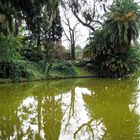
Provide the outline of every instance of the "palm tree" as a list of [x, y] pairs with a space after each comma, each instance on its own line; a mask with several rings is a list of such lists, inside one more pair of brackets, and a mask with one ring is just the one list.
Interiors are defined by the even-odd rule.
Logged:
[[133, 40], [134, 41], [136, 40], [139, 34], [138, 34], [140, 19], [139, 17], [140, 13], [140, 6], [133, 0], [115, 0], [109, 9], [111, 11], [106, 14], [107, 18], [105, 25], [107, 35], [107, 39], [109, 43], [110, 41], [114, 47], [115, 53], [127, 53], [131, 45], [131, 41]]

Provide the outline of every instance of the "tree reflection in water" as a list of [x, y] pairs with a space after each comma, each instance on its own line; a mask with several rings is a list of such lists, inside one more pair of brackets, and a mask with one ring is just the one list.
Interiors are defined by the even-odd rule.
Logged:
[[[75, 115], [70, 114], [71, 111], [69, 107], [69, 110], [66, 111], [63, 117], [63, 121], [61, 129], [60, 138], [60, 140], [63, 139], [71, 139], [69, 140], [75, 139], [79, 140], [82, 139], [86, 140], [87, 139], [89, 140], [95, 138], [101, 138], [104, 133], [104, 125], [99, 121], [101, 120], [94, 120], [91, 115], [88, 109], [87, 109], [85, 104], [83, 98], [84, 95], [91, 96], [93, 93], [89, 90], [87, 88], [83, 88], [77, 87], [75, 89], [75, 93], [73, 94], [71, 94], [71, 96], [73, 95], [74, 97], [70, 99], [73, 99], [69, 101], [68, 98], [68, 94], [67, 96], [63, 96], [62, 103], [63, 101], [62, 105], [64, 112], [67, 108], [66, 107], [74, 104], [73, 110], [74, 114]], [[69, 95], [70, 97], [70, 93]], [[73, 102], [75, 103], [72, 103]]]
[[85, 79], [81, 80], [71, 80], [48, 82], [41, 82], [26, 84], [4, 85], [0, 85], [0, 139], [8, 139], [12, 140], [16, 139], [20, 139], [51, 140], [82, 140], [98, 140], [102, 139], [109, 140], [126, 140], [139, 139], [140, 137], [139, 123], [140, 117], [138, 111], [138, 102], [137, 81], [128, 79], [121, 81], [110, 79], [112, 80], [96, 79]]
[[[126, 140], [139, 139], [140, 137], [140, 130], [138, 133], [139, 123], [139, 116], [135, 113], [136, 105], [135, 95], [137, 95], [133, 93], [136, 93], [137, 82], [135, 81], [124, 80], [123, 82], [121, 81], [115, 81], [112, 83], [104, 80], [101, 82], [96, 84], [99, 84], [92, 89], [96, 93], [92, 96], [84, 95], [83, 98], [85, 102], [88, 109], [89, 108], [91, 114], [94, 119], [99, 120], [97, 119], [102, 119], [103, 124], [106, 128], [105, 134], [103, 138], [106, 140], [123, 140], [128, 139]], [[134, 107], [130, 109], [130, 105]]]

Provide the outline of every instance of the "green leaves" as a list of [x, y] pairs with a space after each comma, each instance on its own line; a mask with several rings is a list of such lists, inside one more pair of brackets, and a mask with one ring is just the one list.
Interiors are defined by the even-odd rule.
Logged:
[[124, 54], [121, 54], [116, 56], [106, 55], [106, 57], [101, 56], [105, 59], [100, 60], [102, 59], [98, 57], [99, 58], [95, 59], [94, 63], [95, 65], [95, 69], [96, 73], [100, 76], [107, 77], [123, 77], [128, 75], [136, 71], [137, 70], [138, 70], [140, 63], [140, 52], [139, 54], [137, 49], [136, 51], [136, 47], [135, 49], [130, 49], [128, 53]]
[[135, 41], [138, 37], [139, 33], [138, 34], [139, 30], [140, 19], [138, 15], [140, 15], [140, 9], [139, 5], [132, 0], [116, 0], [111, 6], [109, 10], [110, 10], [106, 15], [107, 19], [100, 30], [97, 30], [91, 35], [89, 43], [85, 49], [85, 53], [89, 52], [90, 51], [91, 56], [91, 60], [93, 60], [94, 68], [95, 72], [100, 76], [105, 77], [124, 77], [134, 72], [138, 69], [140, 64], [140, 61], [139, 56], [140, 58], [139, 48], [137, 48], [133, 45], [132, 47], [131, 41]]
[[20, 45], [21, 45], [17, 38], [15, 37], [8, 36], [7, 38], [1, 38], [0, 43], [0, 51], [1, 49], [0, 54], [0, 61], [4, 61], [15, 60], [15, 61], [20, 59], [20, 55], [18, 51], [16, 50], [20, 49]]
[[[111, 5], [110, 10], [111, 11], [106, 14], [107, 18], [107, 21], [105, 22], [106, 34], [108, 34], [111, 42], [115, 45], [114, 46], [122, 47], [126, 47], [125, 52], [123, 53], [127, 53], [126, 52], [130, 47], [131, 40], [135, 41], [138, 37], [138, 34], [140, 19], [138, 15], [140, 15], [140, 9], [139, 5], [132, 0], [116, 0], [118, 1], [114, 1], [113, 5]], [[118, 47], [117, 51], [119, 49]], [[122, 52], [117, 52], [120, 53]]]
[[[22, 21], [26, 21], [29, 31], [30, 30], [34, 33], [36, 33], [38, 30], [39, 28], [41, 31], [41, 23], [44, 18], [42, 17], [43, 13], [43, 10], [46, 5], [47, 7], [47, 8], [54, 17], [56, 16], [57, 12], [57, 11], [59, 0], [1, 0], [0, 3], [0, 14], [4, 14], [6, 16], [6, 20], [4, 21], [7, 23], [2, 25], [7, 25], [6, 28], [0, 25], [0, 32], [6, 32], [5, 35], [7, 36], [11, 31], [9, 33], [9, 28], [10, 30], [14, 28], [13, 26], [14, 24], [13, 22], [16, 20]], [[48, 20], [51, 20], [49, 17]]]

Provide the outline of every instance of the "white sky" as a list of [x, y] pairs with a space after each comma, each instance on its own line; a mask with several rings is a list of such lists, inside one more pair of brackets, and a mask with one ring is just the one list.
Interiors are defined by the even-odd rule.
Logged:
[[[84, 26], [80, 23], [79, 25], [78, 23], [77, 29], [78, 33], [77, 34], [77, 40], [76, 45], [80, 45], [83, 49], [88, 41], [87, 40], [87, 39], [89, 36], [90, 31], [89, 28], [88, 28]], [[70, 21], [71, 27], [75, 27], [74, 26], [78, 21], [72, 13], [71, 11], [65, 11], [65, 12], [68, 16], [70, 19]], [[67, 47], [66, 48], [70, 46], [70, 45], [66, 38], [64, 34], [63, 33], [62, 42], [63, 46]], [[62, 20], [65, 20], [64, 16], [64, 12], [60, 6], [60, 12]], [[100, 5], [98, 2], [98, 10], [97, 12], [101, 14], [103, 14], [103, 12], [100, 7]], [[63, 27], [64, 29], [67, 33], [68, 35], [68, 29], [66, 25], [62, 22]], [[86, 0], [88, 1], [88, 5], [91, 5], [93, 2], [93, 0]], [[110, 4], [112, 0], [108, 0], [107, 4]]]
[[[81, 24], [78, 24], [77, 29], [77, 40], [76, 45], [79, 45], [83, 48], [85, 46], [87, 39], [87, 38], [89, 35], [89, 29]], [[75, 19], [74, 15], [71, 14], [73, 13], [69, 11], [68, 14], [67, 12], [69, 19], [70, 17], [70, 24], [72, 28], [73, 28], [76, 23], [78, 22], [76, 18]], [[65, 36], [63, 32], [62, 42], [63, 46], [68, 47], [70, 46], [69, 42], [68, 42], [66, 37]], [[68, 31], [68, 27], [62, 22], [63, 27], [67, 34], [68, 35], [69, 35]], [[64, 15], [64, 11], [63, 13], [62, 8], [60, 11], [61, 17], [64, 21], [65, 20]]]

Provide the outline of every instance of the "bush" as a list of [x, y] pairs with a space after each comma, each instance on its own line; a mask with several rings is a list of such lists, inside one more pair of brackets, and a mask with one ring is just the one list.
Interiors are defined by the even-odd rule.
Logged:
[[70, 76], [71, 74], [71, 76], [76, 75], [76, 71], [72, 63], [67, 61], [64, 61], [60, 60], [62, 61], [56, 60], [58, 61], [55, 61], [51, 69], [52, 70], [57, 71], [64, 74], [65, 75], [66, 75]]
[[138, 51], [139, 50], [137, 50], [133, 48], [128, 51], [129, 52], [125, 54], [115, 55], [117, 56], [108, 55], [102, 56], [102, 60], [101, 57], [96, 57], [95, 61], [94, 62], [94, 69], [98, 76], [105, 77], [123, 77], [135, 72], [137, 70], [138, 70], [140, 63], [140, 55]]
[[9, 78], [13, 80], [14, 82], [19, 81], [20, 78], [28, 78], [32, 75], [31, 74], [27, 69], [27, 65], [25, 61], [14, 61], [10, 60], [12, 61], [1, 61], [0, 64], [0, 78]]
[[[50, 66], [50, 62], [47, 62], [46, 65], [46, 71], [47, 71], [49, 67], [49, 72], [49, 76], [56, 75], [53, 77], [57, 76], [55, 77], [62, 77], [73, 76], [77, 74], [76, 71], [76, 70], [72, 63], [67, 61], [61, 60], [54, 60], [53, 63], [52, 62], [50, 69], [49, 66]], [[46, 62], [41, 61], [39, 64], [41, 68], [44, 67], [44, 63]], [[48, 76], [47, 74], [46, 76]]]

